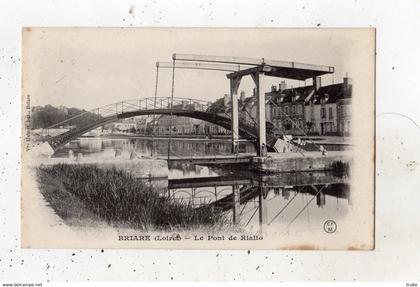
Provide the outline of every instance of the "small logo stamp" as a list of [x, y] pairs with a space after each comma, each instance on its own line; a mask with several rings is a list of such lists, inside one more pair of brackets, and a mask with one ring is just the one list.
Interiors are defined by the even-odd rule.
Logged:
[[334, 233], [337, 229], [337, 225], [335, 221], [333, 220], [327, 220], [326, 222], [325, 220], [324, 227], [324, 231], [327, 233]]

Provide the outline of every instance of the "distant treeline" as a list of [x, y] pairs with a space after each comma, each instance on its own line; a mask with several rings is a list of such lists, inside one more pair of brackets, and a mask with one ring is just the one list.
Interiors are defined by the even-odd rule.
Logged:
[[71, 121], [67, 123], [63, 124], [63, 126], [79, 126], [90, 123], [95, 120], [98, 119], [98, 115], [89, 112], [85, 114], [86, 110], [75, 108], [68, 108], [63, 106], [57, 107], [50, 105], [46, 105], [44, 106], [33, 106], [31, 113], [31, 119], [32, 129], [46, 128], [70, 118], [80, 114], [85, 113], [84, 115]]

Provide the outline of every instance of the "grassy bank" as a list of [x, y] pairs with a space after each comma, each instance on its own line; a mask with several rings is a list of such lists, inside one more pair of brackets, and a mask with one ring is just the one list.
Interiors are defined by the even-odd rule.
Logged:
[[51, 166], [43, 166], [38, 168], [37, 175], [41, 192], [56, 213], [64, 219], [70, 219], [75, 216], [84, 216], [83, 212], [92, 214], [112, 225], [144, 229], [156, 229], [169, 230], [174, 228], [213, 227], [221, 226], [226, 221], [222, 211], [211, 207], [195, 209], [190, 205], [180, 203], [166, 197], [162, 197], [150, 187], [137, 180], [130, 175], [122, 171], [114, 169], [101, 169], [95, 166], [58, 164]]

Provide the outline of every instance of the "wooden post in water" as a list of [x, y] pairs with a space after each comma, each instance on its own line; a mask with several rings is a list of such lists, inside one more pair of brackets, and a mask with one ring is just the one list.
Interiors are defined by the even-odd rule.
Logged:
[[259, 203], [259, 226], [262, 227], [266, 225], [267, 225], [267, 201], [265, 197], [267, 188], [262, 184], [259, 187], [259, 195], [258, 199]]
[[233, 200], [232, 205], [233, 203], [233, 224], [238, 224], [240, 220], [240, 214], [239, 216], [240, 208], [240, 191], [239, 186], [235, 184], [236, 185], [232, 185], [232, 190]]

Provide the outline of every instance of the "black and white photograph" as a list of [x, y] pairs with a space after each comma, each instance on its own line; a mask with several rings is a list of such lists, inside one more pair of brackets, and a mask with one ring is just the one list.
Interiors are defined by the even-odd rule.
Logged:
[[21, 244], [22, 248], [116, 248], [221, 249], [355, 250], [372, 250], [374, 246], [374, 173], [375, 29], [369, 28], [94, 28], [23, 27], [22, 32], [22, 145]]
[[249, 0], [233, 1], [211, 0], [82, 0], [6, 1], [0, 2], [0, 139], [0, 287], [116, 285], [249, 286], [396, 286], [415, 287], [419, 285], [420, 203], [420, 97], [420, 28], [420, 1], [352, 0]]

